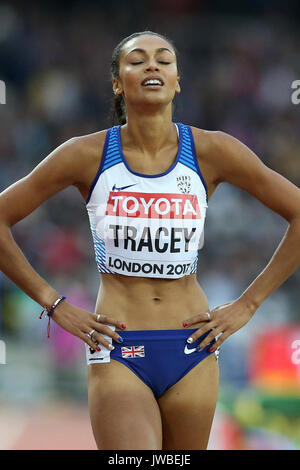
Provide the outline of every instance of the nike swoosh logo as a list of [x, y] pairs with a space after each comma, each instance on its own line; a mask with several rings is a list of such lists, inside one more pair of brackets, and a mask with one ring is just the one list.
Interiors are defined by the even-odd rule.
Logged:
[[196, 351], [196, 348], [188, 349], [187, 344], [184, 349], [184, 353], [186, 354], [190, 354]]
[[134, 183], [136, 184], [127, 185], [129, 186], [120, 187], [116, 187], [115, 183], [113, 187], [112, 190], [113, 191], [120, 191], [124, 189], [126, 189], [135, 185], [139, 183]]

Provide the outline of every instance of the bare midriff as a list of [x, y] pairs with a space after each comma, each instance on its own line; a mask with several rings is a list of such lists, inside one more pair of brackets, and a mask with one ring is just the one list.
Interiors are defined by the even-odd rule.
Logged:
[[[101, 274], [101, 279], [99, 291], [97, 299], [95, 312], [106, 315], [110, 317], [125, 322], [127, 330], [181, 329], [183, 328], [183, 321], [200, 313], [208, 311], [208, 302], [206, 297], [196, 278], [196, 274], [189, 275], [178, 279], [163, 279], [126, 276], [117, 274]], [[190, 328], [199, 328], [203, 321], [188, 327]]]

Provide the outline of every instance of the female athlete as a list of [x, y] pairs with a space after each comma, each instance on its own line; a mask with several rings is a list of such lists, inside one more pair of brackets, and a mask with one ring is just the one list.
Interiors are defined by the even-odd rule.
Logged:
[[[218, 368], [217, 353], [221, 344], [250, 320], [262, 302], [296, 270], [300, 262], [300, 190], [282, 176], [264, 165], [256, 155], [237, 139], [221, 131], [207, 131], [172, 121], [172, 104], [175, 94], [181, 92], [176, 50], [171, 41], [160, 34], [147, 31], [134, 34], [123, 40], [114, 50], [112, 64], [112, 82], [119, 125], [87, 135], [72, 138], [55, 149], [26, 176], [6, 189], [0, 196], [1, 270], [28, 295], [46, 309], [56, 323], [85, 342], [87, 363], [89, 409], [94, 436], [99, 449], [206, 449], [218, 396]], [[202, 247], [204, 223], [208, 200], [221, 182], [226, 182], [245, 190], [289, 222], [287, 231], [269, 263], [239, 298], [210, 310], [205, 294], [197, 281], [196, 274], [198, 249]], [[101, 281], [95, 309], [92, 313], [71, 304], [33, 269], [13, 239], [11, 227], [29, 214], [46, 200], [69, 185], [74, 185], [85, 200], [93, 236], [97, 264]]]

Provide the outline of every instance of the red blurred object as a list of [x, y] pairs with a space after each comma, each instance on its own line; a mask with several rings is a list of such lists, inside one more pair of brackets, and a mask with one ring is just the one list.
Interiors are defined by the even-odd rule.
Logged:
[[251, 348], [249, 356], [249, 378], [253, 385], [274, 393], [300, 395], [300, 325], [287, 325], [274, 328], [260, 334], [254, 341]]
[[208, 445], [208, 450], [245, 450], [244, 431], [242, 427], [230, 413], [227, 409], [222, 406], [222, 404], [218, 403], [212, 426], [212, 428]]

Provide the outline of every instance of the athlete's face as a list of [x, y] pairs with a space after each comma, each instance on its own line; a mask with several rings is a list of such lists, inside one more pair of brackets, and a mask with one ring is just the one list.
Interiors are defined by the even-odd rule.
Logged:
[[[122, 94], [127, 107], [136, 104], [140, 105], [147, 104], [158, 105], [171, 103], [176, 92], [180, 92], [176, 55], [171, 45], [165, 40], [157, 36], [149, 35], [143, 35], [128, 41], [123, 48], [120, 57], [119, 78], [113, 79], [113, 87], [115, 94]], [[151, 78], [156, 81], [149, 82]]]

